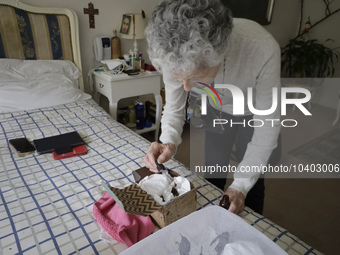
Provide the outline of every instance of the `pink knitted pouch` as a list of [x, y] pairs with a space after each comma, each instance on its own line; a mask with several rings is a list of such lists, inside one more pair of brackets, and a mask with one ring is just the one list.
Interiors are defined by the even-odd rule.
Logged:
[[146, 217], [138, 215], [128, 214], [124, 212], [109, 194], [108, 192], [105, 192], [102, 198], [97, 202], [93, 206], [93, 215], [97, 220], [100, 225], [117, 241], [127, 245], [129, 247], [151, 234], [155, 227], [152, 221], [149, 216]]

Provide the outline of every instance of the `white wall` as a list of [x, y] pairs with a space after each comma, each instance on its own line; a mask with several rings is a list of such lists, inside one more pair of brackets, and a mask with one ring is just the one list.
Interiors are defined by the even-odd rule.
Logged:
[[[297, 34], [298, 28], [300, 21], [300, 1], [294, 0], [275, 0], [274, 11], [272, 20], [272, 24], [263, 27], [273, 35], [280, 45], [282, 47], [288, 43], [288, 40], [294, 38]], [[340, 47], [340, 32], [339, 28], [340, 20], [340, 12], [333, 15], [312, 29], [309, 33], [310, 39], [317, 39], [320, 43], [324, 43], [328, 47], [333, 48]], [[305, 0], [304, 7], [304, 15], [302, 25], [302, 31], [305, 23], [310, 15], [312, 24], [325, 17], [325, 6], [323, 1], [311, 1]], [[330, 6], [331, 12], [339, 8], [340, 8], [340, 0], [335, 0]], [[334, 77], [340, 77], [340, 62], [338, 62], [335, 67], [335, 72]], [[329, 42], [325, 43], [325, 41], [329, 38], [333, 39], [335, 43]]]
[[274, 5], [274, 9], [271, 24], [264, 26], [265, 29], [272, 34], [274, 38], [278, 41], [279, 45], [282, 47], [286, 45], [290, 39], [295, 37], [297, 29], [297, 25], [299, 18], [300, 13], [299, 10], [299, 1], [295, 0], [275, 0]]
[[[161, 0], [91, 0], [95, 8], [99, 10], [99, 15], [95, 15], [95, 19], [96, 29], [89, 29], [89, 17], [83, 13], [83, 8], [87, 8], [89, 1], [77, 0], [21, 0], [30, 5], [57, 7], [65, 7], [73, 10], [77, 13], [79, 21], [82, 62], [84, 80], [86, 86], [87, 74], [93, 61], [93, 45], [92, 41], [95, 36], [104, 35], [112, 36], [113, 29], [119, 30], [120, 27], [122, 14], [128, 12], [140, 12], [143, 8], [148, 20], [152, 12], [153, 7], [158, 4]], [[282, 48], [288, 41], [296, 35], [300, 13], [300, 1], [294, 0], [275, 0], [272, 22], [270, 25], [264, 26], [274, 37], [279, 43]], [[340, 46], [340, 36], [338, 24], [340, 24], [340, 12], [314, 28], [310, 33], [311, 37], [317, 39], [321, 42], [330, 37], [335, 40], [334, 46]], [[310, 15], [313, 23], [324, 15], [323, 1], [309, 1], [305, 0], [305, 19]], [[123, 54], [133, 47], [133, 40], [121, 39]], [[147, 59], [146, 53], [147, 45], [145, 40], [138, 40], [138, 44], [142, 46], [145, 58]], [[332, 5], [333, 9], [340, 7], [340, 0], [336, 0]], [[336, 77], [340, 77], [340, 62], [337, 66]]]
[[[274, 11], [272, 20], [272, 24], [263, 27], [270, 32], [282, 47], [286, 45], [289, 39], [294, 38], [297, 34], [298, 28], [300, 21], [300, 1], [294, 0], [275, 0]], [[313, 28], [309, 33], [310, 39], [317, 39], [320, 43], [324, 43], [329, 38], [333, 39], [334, 43], [329, 42], [324, 44], [328, 47], [333, 48], [340, 47], [340, 32], [339, 28], [340, 20], [340, 12], [338, 12]], [[337, 107], [337, 103], [339, 99], [340, 85], [340, 79], [326, 79], [322, 86], [318, 87], [311, 102], [335, 109]], [[325, 6], [323, 1], [311, 1], [305, 0], [304, 7], [304, 16], [302, 24], [302, 30], [310, 15], [312, 24], [325, 17]], [[340, 0], [336, 0], [330, 5], [330, 10], [333, 11], [340, 8]], [[334, 77], [340, 77], [340, 61], [335, 66], [335, 72]]]
[[[311, 39], [317, 39], [320, 43], [324, 43], [328, 39], [330, 38], [334, 40], [334, 43], [330, 42], [324, 44], [328, 47], [333, 48], [340, 47], [340, 32], [339, 28], [340, 20], [340, 11], [331, 16], [311, 30], [309, 34]], [[305, 1], [304, 23], [306, 22], [309, 16], [310, 16], [312, 24], [316, 23], [319, 20], [325, 17], [325, 9], [323, 1]], [[340, 0], [335, 0], [330, 7], [331, 11], [340, 8]], [[340, 77], [340, 62], [337, 62], [336, 68], [334, 77]]]
[[[332, 48], [340, 47], [340, 32], [339, 28], [340, 20], [340, 11], [328, 18], [324, 21], [313, 28], [309, 33], [311, 39], [317, 39], [320, 43], [324, 43], [328, 38], [334, 39], [334, 43], [331, 42], [325, 43], [326, 46]], [[322, 105], [327, 107], [336, 108], [339, 99], [340, 83], [340, 79], [327, 79], [327, 81], [320, 87], [316, 90], [315, 95], [312, 101], [314, 103]], [[324, 17], [325, 17], [325, 6], [323, 1], [305, 1], [304, 21], [303, 24], [307, 21], [309, 15], [313, 24]], [[331, 12], [339, 8], [340, 8], [340, 0], [335, 0], [330, 6]], [[338, 62], [335, 67], [335, 72], [334, 77], [340, 77], [340, 62]]]
[[[95, 9], [99, 9], [99, 15], [95, 15], [95, 29], [89, 29], [89, 15], [84, 14], [83, 9], [88, 7], [90, 0], [86, 1], [80, 0], [22, 0], [22, 2], [32, 5], [38, 6], [55, 7], [62, 7], [71, 9], [75, 11], [78, 17], [79, 23], [79, 31], [83, 73], [85, 85], [88, 91], [87, 82], [87, 74], [94, 59], [93, 48], [93, 38], [97, 36], [104, 35], [111, 37], [113, 36], [113, 30], [119, 31], [121, 22], [122, 14], [125, 13], [139, 13], [142, 9], [145, 11], [147, 19], [150, 17], [153, 7], [158, 4], [159, 0], [91, 0]], [[133, 40], [121, 39], [122, 53], [128, 52], [128, 50], [133, 48]], [[146, 53], [147, 48], [147, 44], [145, 40], [138, 40], [138, 45], [142, 47], [143, 52]]]

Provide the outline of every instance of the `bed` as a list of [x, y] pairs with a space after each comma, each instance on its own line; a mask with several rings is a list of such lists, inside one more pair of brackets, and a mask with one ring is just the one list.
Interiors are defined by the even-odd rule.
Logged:
[[[125, 250], [128, 246], [118, 243], [101, 240], [101, 228], [91, 213], [93, 204], [101, 198], [104, 191], [100, 183], [100, 178], [112, 186], [120, 188], [133, 183], [132, 171], [144, 166], [143, 160], [150, 143], [145, 139], [114, 120], [86, 94], [81, 91], [84, 87], [80, 73], [81, 69], [77, 17], [73, 11], [59, 8], [42, 8], [29, 6], [18, 1], [0, 0], [0, 62], [0, 112], [0, 179], [0, 254], [117, 254]], [[52, 155], [48, 154], [19, 157], [9, 148], [8, 139], [27, 136], [30, 140], [77, 131], [84, 140], [89, 151], [87, 155], [60, 160], [53, 160]], [[285, 230], [247, 207], [241, 215], [242, 219], [263, 233], [289, 254], [322, 254]], [[186, 167], [174, 159], [164, 164], [169, 168], [188, 178], [197, 189], [197, 210], [218, 204], [222, 192], [203, 178], [189, 171]], [[66, 77], [58, 81], [42, 82], [52, 69], [52, 76], [61, 75]], [[31, 104], [25, 109], [25, 92], [30, 93], [31, 88], [35, 89]], [[36, 78], [31, 82], [22, 82], [11, 88], [12, 78], [26, 81], [30, 74]], [[57, 59], [61, 60], [61, 66], [55, 67], [48, 66]], [[33, 102], [45, 97], [44, 103], [37, 105]], [[52, 99], [58, 97], [59, 93], [63, 93], [62, 101]], [[12, 66], [18, 67], [21, 71], [14, 70]], [[27, 27], [34, 32], [27, 33]], [[44, 41], [49, 42], [47, 50]], [[50, 87], [44, 91], [46, 84]], [[58, 91], [58, 87], [66, 88]]]

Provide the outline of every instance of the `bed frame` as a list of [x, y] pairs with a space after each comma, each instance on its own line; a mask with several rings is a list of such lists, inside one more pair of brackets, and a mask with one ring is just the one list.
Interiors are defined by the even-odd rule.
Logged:
[[[81, 57], [80, 53], [79, 38], [78, 19], [76, 14], [73, 10], [62, 8], [39, 7], [28, 5], [17, 0], [0, 0], [0, 58], [8, 58], [32, 60], [37, 59], [51, 59], [72, 60], [82, 73]], [[83, 79], [80, 75], [79, 82], [80, 89], [84, 91]]]

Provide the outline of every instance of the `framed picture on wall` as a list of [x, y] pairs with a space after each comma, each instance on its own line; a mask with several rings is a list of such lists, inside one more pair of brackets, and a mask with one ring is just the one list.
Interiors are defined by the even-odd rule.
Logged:
[[131, 20], [131, 16], [125, 15], [123, 15], [122, 22], [121, 26], [120, 33], [124, 34], [128, 34], [130, 26]]
[[237, 18], [243, 18], [252, 20], [257, 22], [262, 25], [267, 25], [271, 23], [272, 16], [274, 4], [274, 0], [222, 0], [223, 3], [229, 7], [232, 11], [234, 17]]

